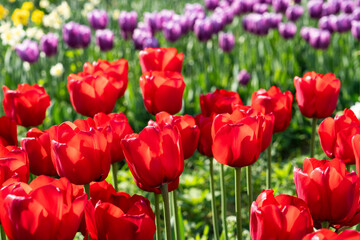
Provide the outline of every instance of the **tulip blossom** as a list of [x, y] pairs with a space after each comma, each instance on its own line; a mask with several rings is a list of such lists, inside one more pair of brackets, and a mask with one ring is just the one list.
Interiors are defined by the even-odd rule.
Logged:
[[94, 122], [96, 127], [107, 128], [105, 127], [109, 126], [112, 133], [113, 141], [112, 139], [110, 152], [111, 154], [111, 163], [118, 162], [124, 160], [124, 156], [121, 144], [121, 140], [128, 134], [134, 133], [126, 117], [123, 113], [112, 113], [107, 115], [103, 113], [99, 113], [94, 116]]
[[153, 240], [156, 228], [154, 220], [155, 216], [150, 206], [149, 200], [139, 195], [133, 195], [132, 198], [129, 194], [122, 192], [116, 193], [114, 188], [108, 182], [102, 181], [104, 182], [94, 183], [90, 185], [91, 200], [88, 202], [85, 213], [85, 218], [89, 234], [92, 240], [103, 239], [118, 239], [120, 235], [123, 240]]
[[53, 56], [57, 54], [58, 44], [58, 36], [52, 33], [48, 33], [48, 34], [42, 36], [40, 43], [40, 47], [42, 51], [46, 54], [47, 57], [49, 57]]
[[[200, 132], [199, 128], [196, 124], [195, 120], [192, 116], [188, 115], [178, 116], [174, 115], [174, 117], [166, 112], [161, 112], [156, 114], [155, 118], [157, 123], [162, 124], [170, 124], [177, 127], [180, 133], [181, 137], [182, 147], [184, 154], [184, 159], [190, 158], [194, 153], [198, 144]], [[152, 124], [152, 121], [149, 121], [149, 125]]]
[[329, 117], [335, 110], [338, 98], [340, 87], [340, 80], [336, 78], [333, 73], [328, 73], [324, 75], [317, 73], [313, 71], [305, 74], [302, 78], [298, 77], [294, 77], [294, 83], [296, 91], [296, 99], [301, 112], [305, 117], [312, 118], [322, 118]]
[[322, 148], [326, 155], [332, 158], [338, 158], [343, 160], [347, 164], [355, 164], [355, 159], [351, 143], [351, 139], [353, 135], [360, 134], [360, 122], [357, 118], [353, 111], [349, 109], [345, 109], [342, 115], [337, 115], [333, 118], [329, 117], [320, 123], [318, 131]]
[[29, 162], [28, 157], [26, 153], [23, 149], [13, 146], [9, 146], [5, 147], [0, 144], [0, 188], [4, 187], [13, 182], [17, 182], [19, 181], [24, 182], [28, 182], [30, 174], [29, 167]]
[[251, 206], [250, 225], [250, 232], [252, 240], [269, 239], [282, 239], [301, 240], [303, 236], [313, 231], [313, 223], [309, 209], [304, 201], [295, 197], [287, 195], [279, 195], [275, 197], [273, 195], [273, 189], [263, 190]]
[[316, 232], [307, 234], [306, 236], [301, 239], [304, 240], [355, 240], [360, 239], [360, 233], [354, 230], [350, 229], [344, 231], [339, 234], [339, 235], [332, 231], [328, 229], [321, 229], [317, 231]]
[[114, 38], [114, 34], [111, 30], [107, 29], [103, 29], [105, 30], [97, 30], [95, 35], [96, 43], [99, 47], [101, 51], [108, 51], [112, 49], [113, 48]]
[[94, 10], [88, 13], [87, 16], [89, 22], [92, 28], [96, 29], [105, 29], [108, 23], [109, 18], [108, 20], [107, 12], [104, 10], [94, 9]]
[[143, 74], [149, 71], [172, 71], [181, 73], [182, 65], [184, 57], [184, 53], [177, 53], [177, 49], [169, 47], [170, 48], [147, 48], [139, 52], [139, 57], [140, 63]]
[[180, 134], [177, 128], [167, 124], [158, 124], [154, 123], [146, 127], [138, 134], [131, 134], [126, 136], [121, 142], [126, 160], [130, 170], [138, 187], [146, 191], [160, 193], [160, 187], [164, 184], [169, 184], [169, 192], [177, 188], [179, 177], [183, 171], [184, 167], [184, 160]]
[[281, 91], [278, 87], [272, 86], [268, 91], [261, 89], [253, 93], [251, 99], [251, 107], [257, 110], [262, 112], [264, 114], [273, 113], [275, 117], [274, 133], [279, 132], [285, 131], [289, 125], [291, 118], [293, 96], [289, 90], [283, 93]]
[[243, 103], [238, 93], [232, 91], [228, 91], [224, 89], [217, 89], [212, 93], [208, 93], [204, 95], [202, 93], [200, 96], [200, 103], [202, 114], [205, 116], [209, 116], [213, 113], [218, 114], [225, 113], [229, 113], [231, 114], [235, 108], [239, 105], [243, 105]]
[[88, 26], [73, 22], [69, 22], [63, 25], [62, 34], [64, 42], [71, 48], [85, 48], [90, 44], [91, 38], [91, 30]]
[[59, 176], [68, 178], [73, 184], [81, 185], [88, 184], [93, 181], [101, 181], [106, 178], [110, 169], [111, 158], [110, 149], [112, 138], [110, 127], [96, 129], [91, 127], [88, 131], [81, 129], [73, 123], [69, 122], [66, 122], [54, 127], [54, 138], [51, 142], [51, 146], [52, 156], [56, 170]]
[[17, 134], [17, 126], [15, 121], [6, 116], [2, 116], [1, 118], [0, 116], [0, 145], [6, 146], [11, 145], [18, 145]]
[[38, 61], [39, 57], [39, 48], [38, 43], [29, 39], [25, 39], [23, 42], [17, 45], [16, 46], [16, 52], [19, 57], [24, 61], [31, 63], [34, 63]]
[[3, 101], [3, 105], [5, 113], [10, 119], [15, 120], [17, 124], [26, 127], [33, 126], [37, 126], [41, 124], [45, 118], [46, 111], [50, 104], [50, 98], [43, 87], [41, 87], [37, 84], [32, 85], [25, 83], [23, 84], [19, 84], [16, 90], [10, 90], [7, 86], [3, 86], [4, 97]]
[[141, 90], [145, 107], [148, 112], [154, 115], [159, 112], [165, 111], [171, 114], [176, 114], [181, 110], [182, 104], [182, 98], [185, 87], [185, 83], [181, 74], [177, 72], [168, 72], [170, 71], [160, 72], [155, 71], [151, 72], [147, 72], [142, 75], [139, 80]]
[[332, 225], [340, 224], [349, 220], [355, 215], [358, 205], [360, 193], [360, 181], [355, 172], [347, 172], [345, 163], [339, 159], [335, 158], [330, 161], [326, 160], [319, 160], [312, 158], [305, 158], [303, 165], [303, 170], [296, 167], [294, 169], [294, 180], [296, 187], [297, 196], [305, 201], [309, 208], [314, 221], [315, 226], [319, 226], [323, 222], [327, 222]]
[[57, 176], [58, 175], [55, 169], [54, 164], [51, 157], [51, 140], [53, 139], [54, 131], [55, 127], [54, 126], [47, 130], [43, 131], [36, 128], [33, 128], [28, 131], [26, 137], [21, 140], [21, 145], [28, 155], [29, 159], [30, 172], [35, 175]]
[[214, 157], [219, 163], [233, 167], [239, 168], [251, 165], [258, 159], [261, 151], [263, 130], [262, 132], [262, 125], [264, 121], [264, 116], [253, 116], [255, 117], [248, 116], [243, 112], [239, 110], [235, 110], [232, 114], [226, 113], [217, 115], [214, 119], [211, 130], [211, 134], [213, 141], [212, 150]]
[[204, 114], [199, 114], [195, 116], [196, 123], [199, 127], [200, 132], [198, 144], [197, 149], [198, 150], [200, 154], [210, 157], [213, 157], [212, 148], [213, 141], [211, 135], [211, 128], [213, 121], [214, 117], [216, 116], [215, 113], [211, 116], [209, 117], [202, 115]]
[[2, 199], [0, 208], [1, 208], [0, 214], [2, 226], [9, 239], [29, 239], [27, 240], [49, 239], [60, 240], [73, 239], [78, 229], [81, 222], [86, 204], [86, 194], [78, 189], [69, 182], [66, 178], [56, 179], [41, 176], [32, 181], [30, 185], [23, 183], [19, 183], [13, 184], [1, 189], [0, 194]]
[[109, 61], [99, 59], [98, 61], [92, 63], [86, 62], [83, 67], [84, 74], [96, 76], [102, 76], [109, 80], [113, 85], [119, 92], [118, 97], [119, 98], [123, 96], [127, 87], [128, 81], [128, 61], [125, 59], [119, 59], [112, 62], [107, 62]]

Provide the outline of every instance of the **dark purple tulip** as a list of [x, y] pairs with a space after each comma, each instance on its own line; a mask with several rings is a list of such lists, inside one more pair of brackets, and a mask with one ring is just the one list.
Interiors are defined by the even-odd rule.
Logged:
[[329, 31], [325, 30], [318, 29], [314, 28], [311, 28], [309, 34], [309, 44], [313, 47], [317, 49], [327, 49], [330, 43], [331, 38], [331, 34]]
[[360, 7], [360, 0], [355, 0], [355, 5], [356, 7]]
[[42, 36], [40, 43], [40, 47], [42, 51], [46, 54], [47, 57], [49, 57], [53, 56], [57, 54], [58, 40], [58, 36], [52, 33], [48, 33], [48, 34]]
[[172, 19], [175, 14], [176, 13], [172, 10], [163, 9], [160, 13], [159, 11], [159, 17], [161, 24], [162, 30], [163, 28], [165, 23], [166, 23], [172, 20]]
[[62, 33], [64, 42], [71, 48], [85, 48], [90, 44], [91, 38], [91, 31], [89, 27], [78, 23], [73, 22], [69, 22], [63, 26]]
[[212, 10], [214, 10], [219, 4], [219, 0], [204, 0], [205, 5], [207, 9]]
[[233, 49], [235, 45], [235, 38], [233, 34], [231, 33], [227, 33], [221, 32], [219, 35], [219, 47], [225, 52], [231, 52]]
[[335, 1], [329, 1], [331, 2], [327, 2], [323, 3], [322, 8], [322, 16], [327, 16], [331, 15], [336, 14], [340, 11], [340, 6], [339, 2]]
[[294, 3], [299, 4], [301, 3], [301, 0], [294, 0]]
[[313, 18], [320, 18], [322, 15], [322, 8], [323, 2], [320, 0], [310, 0], [307, 5], [310, 17]]
[[290, 22], [286, 23], [280, 23], [278, 27], [278, 30], [281, 36], [285, 39], [289, 39], [293, 38], [296, 33], [297, 29], [296, 25], [294, 23]]
[[132, 36], [132, 39], [134, 43], [136, 49], [140, 50], [144, 48], [144, 43], [146, 39], [151, 38], [153, 37], [151, 32], [145, 31], [139, 29], [135, 29]]
[[263, 16], [267, 19], [267, 23], [268, 27], [273, 29], [278, 28], [279, 23], [282, 21], [282, 14], [280, 13], [264, 13]]
[[343, 33], [348, 31], [351, 30], [351, 16], [346, 14], [341, 14], [337, 16], [332, 15], [329, 17], [331, 28], [336, 32]]
[[108, 23], [108, 16], [106, 11], [104, 10], [94, 9], [94, 10], [88, 13], [87, 17], [90, 24], [93, 29], [105, 29]]
[[206, 42], [207, 41], [211, 39], [213, 32], [213, 27], [212, 22], [210, 18], [206, 18], [204, 19], [197, 19], [194, 25], [194, 32], [198, 39], [198, 40]]
[[122, 11], [119, 16], [118, 21], [119, 26], [122, 32], [122, 34], [125, 39], [129, 39], [130, 35], [131, 37], [137, 25], [137, 14], [135, 11], [125, 12], [127, 11]]
[[330, 17], [328, 16], [324, 16], [320, 18], [318, 23], [318, 27], [323, 30], [328, 30], [329, 32], [333, 32], [333, 30], [330, 23]]
[[175, 14], [172, 19], [171, 21], [179, 24], [181, 28], [181, 34], [184, 35], [189, 32], [191, 28], [190, 23], [190, 21], [188, 17], [184, 15], [181, 15]]
[[360, 41], [360, 21], [352, 21], [352, 25], [351, 32], [354, 37], [355, 38]]
[[22, 43], [16, 45], [16, 52], [19, 57], [24, 61], [31, 63], [34, 63], [38, 61], [39, 55], [39, 48], [37, 42], [33, 41], [29, 39], [25, 39]]
[[244, 69], [240, 71], [237, 77], [238, 82], [243, 85], [246, 86], [248, 83], [251, 77], [251, 75], [247, 72], [248, 71]]
[[294, 5], [289, 7], [288, 7], [285, 14], [286, 14], [286, 16], [289, 20], [294, 22], [298, 20], [303, 14], [304, 12], [304, 8], [302, 6], [298, 5]]
[[262, 14], [268, 11], [268, 5], [264, 3], [256, 3], [255, 5], [254, 3], [253, 10], [256, 13], [258, 13]]
[[360, 19], [360, 8], [355, 8], [352, 14], [352, 20], [354, 20], [359, 21]]
[[144, 49], [149, 47], [153, 48], [157, 48], [159, 47], [159, 43], [157, 39], [158, 38], [152, 37], [150, 38], [146, 38], [143, 42], [143, 47]]
[[213, 25], [213, 33], [216, 34], [223, 30], [226, 24], [226, 16], [222, 13], [216, 13], [214, 12], [210, 17], [211, 20]]
[[188, 2], [185, 6], [185, 11], [184, 15], [188, 18], [190, 29], [193, 30], [194, 28], [195, 23], [197, 19], [203, 19], [206, 17], [205, 12], [202, 6], [202, 5], [194, 3], [195, 4], [188, 4]]
[[221, 0], [219, 3], [218, 7], [224, 9], [230, 7], [230, 3], [224, 0]]
[[198, 3], [192, 3], [194, 4], [186, 3], [185, 6], [185, 12], [204, 12], [204, 9], [202, 5]]
[[290, 3], [290, 0], [273, 0], [272, 3], [272, 5], [275, 11], [278, 12], [285, 12], [288, 7]]
[[234, 13], [232, 9], [233, 8], [227, 7], [229, 8], [219, 8], [219, 7], [215, 9], [214, 14], [217, 14], [222, 15], [226, 18], [225, 19], [226, 24], [231, 24], [234, 18]]
[[237, 15], [238, 16], [244, 13], [248, 12], [247, 6], [243, 0], [235, 0], [231, 5], [231, 7], [233, 11], [234, 15]]
[[270, 19], [269, 21], [268, 15], [263, 14], [263, 15], [255, 13], [251, 13], [244, 17], [242, 23], [245, 30], [257, 35], [261, 36], [263, 35], [267, 35], [269, 30], [270, 24], [269, 25]]
[[300, 31], [300, 34], [303, 39], [308, 42], [310, 38], [310, 32], [312, 28], [312, 27], [303, 26]]
[[182, 33], [181, 25], [177, 22], [173, 21], [169, 21], [169, 22], [164, 23], [163, 28], [163, 32], [164, 36], [167, 41], [174, 42], [178, 40], [181, 37]]
[[341, 11], [345, 13], [350, 14], [353, 12], [355, 5], [354, 7], [354, 2], [352, 1], [344, 1], [346, 0], [343, 1], [340, 3]]
[[157, 24], [159, 17], [157, 12], [153, 12], [151, 13], [147, 12], [145, 13], [144, 14], [144, 21], [151, 30], [153, 34], [161, 29], [159, 26], [161, 24]]
[[97, 30], [95, 35], [96, 43], [99, 47], [100, 47], [101, 51], [108, 51], [112, 49], [113, 47], [114, 38], [114, 34], [111, 30], [107, 29], [103, 29], [105, 30]]

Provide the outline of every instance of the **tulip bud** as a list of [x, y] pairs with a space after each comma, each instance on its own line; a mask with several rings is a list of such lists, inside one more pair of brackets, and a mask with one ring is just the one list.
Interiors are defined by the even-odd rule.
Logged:
[[294, 23], [290, 22], [286, 23], [280, 23], [278, 29], [281, 36], [285, 39], [289, 39], [293, 38], [296, 33], [297, 29], [296, 25]]
[[103, 10], [96, 9], [88, 13], [87, 17], [90, 24], [92, 28], [97, 30], [100, 29], [105, 29], [108, 23], [108, 17], [106, 12], [107, 11]]
[[19, 57], [24, 61], [31, 63], [34, 63], [38, 61], [39, 55], [39, 48], [37, 42], [33, 41], [29, 39], [25, 39], [22, 43], [16, 45], [16, 52]]
[[58, 40], [58, 36], [52, 33], [48, 33], [48, 34], [42, 36], [40, 43], [41, 50], [45, 53], [47, 57], [50, 57], [57, 54]]
[[113, 47], [114, 38], [114, 34], [111, 30], [107, 29], [103, 29], [105, 30], [97, 30], [95, 36], [96, 40], [96, 44], [99, 46], [101, 51], [108, 51], [112, 49]]
[[69, 22], [63, 26], [62, 32], [63, 36], [63, 39], [67, 45], [71, 48], [85, 48], [90, 44], [91, 38], [91, 31], [89, 27], [73, 22]]
[[225, 52], [231, 52], [233, 50], [235, 43], [235, 38], [233, 34], [231, 33], [227, 33], [221, 32], [219, 36], [219, 47]]

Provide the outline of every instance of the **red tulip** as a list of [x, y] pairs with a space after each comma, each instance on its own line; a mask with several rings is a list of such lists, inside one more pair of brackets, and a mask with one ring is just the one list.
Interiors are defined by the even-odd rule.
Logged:
[[307, 203], [316, 226], [319, 226], [322, 222], [326, 221], [333, 225], [348, 221], [350, 219], [355, 215], [358, 206], [358, 202], [360, 195], [360, 181], [355, 172], [348, 173], [344, 162], [336, 158], [330, 161], [326, 160], [319, 160], [312, 158], [305, 158], [303, 165], [303, 170], [296, 167], [294, 169], [294, 180], [298, 197], [302, 199]]
[[206, 116], [210, 116], [213, 113], [219, 114], [224, 113], [232, 113], [234, 109], [235, 109], [237, 105], [243, 105], [242, 101], [238, 93], [236, 92], [229, 91], [222, 89], [217, 89], [212, 93], [208, 93], [204, 95], [202, 93], [200, 96], [200, 103], [202, 114]]
[[[154, 234], [156, 230], [155, 221], [154, 223], [155, 216], [150, 206], [150, 202], [144, 197], [137, 195], [130, 196], [129, 194], [122, 192], [116, 193], [110, 184], [103, 182], [101, 183], [96, 183], [91, 185], [91, 201], [88, 201], [85, 213], [86, 225], [91, 239], [96, 240], [104, 239], [113, 240], [120, 238], [126, 240], [150, 240], [154, 239]], [[95, 198], [100, 196], [100, 199]]]
[[16, 122], [12, 120], [8, 117], [7, 116], [3, 116], [1, 117], [0, 118], [0, 145], [6, 146], [11, 145], [16, 146], [18, 145], [17, 134], [17, 126]]
[[168, 124], [160, 125], [153, 123], [152, 125], [146, 127], [138, 134], [127, 135], [121, 142], [126, 160], [130, 170], [138, 187], [146, 191], [155, 192], [160, 193], [160, 187], [164, 184], [169, 184], [169, 191], [176, 189], [178, 183], [179, 177], [183, 171], [184, 167], [184, 160], [180, 134], [177, 128]]
[[112, 82], [103, 76], [88, 75], [81, 73], [77, 74], [70, 74], [68, 77], [67, 88], [69, 92], [71, 102], [76, 112], [77, 112], [85, 116], [93, 117], [97, 113], [101, 112], [108, 113], [112, 112], [119, 94], [119, 89], [116, 88]]
[[70, 122], [66, 122], [58, 126], [55, 126], [55, 133], [54, 138], [51, 143], [52, 157], [57, 172], [59, 176], [68, 178], [71, 183], [81, 185], [88, 184], [93, 181], [101, 181], [106, 178], [110, 169], [110, 165], [111, 161], [110, 156], [110, 143], [112, 140], [112, 136], [110, 131], [110, 127], [99, 129], [92, 128], [88, 131], [82, 130], [77, 126]]
[[96, 62], [91, 63], [87, 62], [83, 65], [83, 70], [85, 74], [96, 76], [100, 76], [104, 77], [110, 81], [119, 92], [118, 98], [123, 96], [127, 87], [128, 81], [128, 61], [125, 59], [119, 59], [115, 61], [111, 62], [104, 60], [99, 60]]
[[296, 76], [294, 79], [294, 83], [296, 91], [296, 98], [299, 108], [301, 112], [305, 117], [312, 118], [324, 118], [330, 116], [335, 110], [338, 98], [340, 87], [340, 80], [336, 78], [333, 73], [328, 73], [324, 75], [312, 71], [304, 74], [302, 78]]
[[355, 164], [355, 159], [351, 143], [351, 139], [353, 135], [360, 134], [360, 122], [357, 118], [353, 111], [349, 109], [345, 109], [342, 116], [336, 115], [334, 119], [329, 117], [320, 123], [318, 130], [321, 145], [324, 152], [331, 158], [338, 158], [343, 160], [347, 164]]
[[145, 107], [148, 112], [154, 115], [159, 112], [165, 111], [171, 114], [175, 114], [179, 112], [182, 106], [182, 98], [185, 87], [185, 84], [183, 80], [183, 76], [179, 73], [175, 72], [159, 72], [153, 71], [155, 72], [147, 72], [142, 76], [141, 76], [139, 81]]
[[212, 116], [208, 117], [204, 116], [203, 114], [199, 114], [195, 116], [196, 124], [199, 126], [200, 132], [199, 140], [197, 148], [199, 152], [200, 153], [208, 157], [213, 157], [212, 148], [213, 141], [212, 139], [211, 132], [211, 128], [215, 114], [215, 112]]
[[24, 182], [28, 182], [30, 174], [29, 167], [29, 162], [28, 157], [26, 153], [23, 149], [13, 146], [9, 146], [5, 147], [0, 144], [0, 188], [5, 186], [13, 182], [17, 182], [19, 181]]
[[100, 127], [104, 128], [108, 126], [110, 126], [111, 131], [112, 133], [113, 139], [111, 143], [111, 163], [118, 162], [124, 160], [124, 156], [123, 151], [121, 145], [121, 140], [128, 134], [134, 133], [131, 127], [128, 122], [128, 120], [124, 114], [122, 113], [112, 113], [107, 115], [103, 113], [99, 113], [94, 116], [94, 118], [95, 126], [99, 128]]
[[51, 158], [51, 139], [53, 139], [53, 131], [55, 127], [52, 127], [48, 130], [42, 131], [36, 128], [30, 129], [27, 133], [27, 137], [21, 140], [21, 145], [28, 155], [29, 159], [30, 172], [34, 174], [40, 176], [38, 175], [56, 176], [58, 175], [54, 166], [53, 162]]
[[0, 195], [2, 196], [0, 216], [4, 230], [9, 239], [25, 239], [30, 240], [51, 239], [60, 240], [73, 239], [78, 229], [83, 216], [86, 203], [86, 194], [76, 190], [66, 178], [57, 179], [57, 180], [43, 176], [36, 179], [29, 185], [22, 183], [13, 184], [1, 189]]
[[247, 116], [253, 116], [251, 117], [260, 116], [264, 117], [264, 121], [262, 125], [262, 138], [261, 151], [263, 151], [270, 145], [272, 138], [274, 125], [275, 119], [273, 113], [270, 113], [265, 115], [259, 111], [255, 110], [255, 109], [248, 106], [240, 105], [241, 106], [237, 106], [237, 109], [242, 112]]
[[155, 118], [157, 123], [170, 124], [177, 127], [180, 132], [183, 151], [184, 153], [184, 159], [190, 158], [194, 153], [197, 147], [199, 139], [200, 132], [199, 128], [196, 124], [195, 120], [192, 116], [188, 115], [179, 116], [171, 115], [166, 112], [161, 112], [156, 114]]
[[183, 58], [184, 60], [184, 53], [177, 53], [177, 48], [168, 47], [170, 48], [147, 48], [139, 52], [139, 57], [140, 63], [143, 74], [150, 71], [171, 71], [181, 73]]
[[273, 195], [273, 189], [268, 190], [263, 190], [251, 206], [250, 227], [250, 232], [252, 240], [269, 239], [288, 240], [301, 240], [303, 236], [313, 231], [313, 223], [309, 209], [304, 201], [295, 197], [287, 195], [279, 195], [275, 197]]
[[275, 118], [274, 132], [281, 132], [286, 130], [289, 125], [291, 118], [293, 96], [289, 90], [283, 93], [281, 91], [278, 87], [272, 86], [268, 91], [261, 89], [253, 93], [251, 99], [251, 107], [257, 110], [262, 112], [264, 114], [268, 114], [272, 112], [274, 114]]
[[360, 233], [354, 230], [349, 229], [342, 232], [338, 235], [334, 232], [328, 229], [321, 229], [317, 231], [316, 232], [307, 234], [302, 240], [359, 240], [360, 238]]
[[261, 152], [262, 140], [262, 126], [265, 118], [261, 116], [250, 117], [240, 110], [236, 109], [232, 114], [220, 114], [216, 116], [212, 124], [211, 133], [213, 141], [212, 150], [214, 157], [219, 163], [239, 168], [253, 164], [258, 158]]
[[19, 125], [26, 127], [33, 126], [37, 126], [41, 124], [45, 118], [46, 109], [50, 106], [50, 96], [46, 93], [44, 88], [36, 84], [32, 86], [26, 83], [23, 84], [19, 84], [17, 90], [11, 90], [7, 87], [3, 86], [4, 97], [3, 101], [3, 105], [5, 113], [9, 118], [15, 121]]

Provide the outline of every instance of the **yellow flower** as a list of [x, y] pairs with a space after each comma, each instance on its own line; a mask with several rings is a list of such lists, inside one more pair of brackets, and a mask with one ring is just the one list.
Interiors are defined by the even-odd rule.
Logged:
[[0, 20], [6, 17], [8, 13], [8, 11], [5, 7], [4, 9], [4, 6], [0, 4]]
[[27, 25], [29, 16], [30, 15], [29, 11], [16, 8], [18, 9], [15, 9], [11, 17], [12, 20], [15, 26], [22, 24], [23, 25]]
[[40, 10], [36, 9], [37, 10], [34, 10], [31, 17], [31, 21], [38, 25], [40, 25], [42, 23], [43, 15], [44, 17], [44, 12]]
[[24, 10], [30, 11], [31, 10], [34, 8], [34, 4], [31, 2], [24, 2], [22, 5], [21, 9]]

